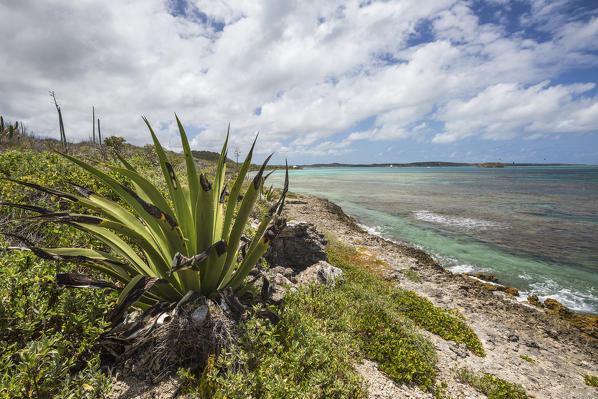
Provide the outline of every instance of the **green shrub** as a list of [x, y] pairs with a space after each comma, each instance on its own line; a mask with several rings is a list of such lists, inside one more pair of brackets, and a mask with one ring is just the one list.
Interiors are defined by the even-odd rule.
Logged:
[[217, 360], [213, 368], [207, 367], [195, 388], [197, 392], [203, 393], [204, 397], [227, 398], [349, 398], [366, 398], [362, 382], [352, 368], [351, 347], [346, 337], [331, 334], [322, 328], [322, 320], [291, 306], [285, 306], [280, 322], [275, 326], [267, 320], [256, 318], [249, 320], [243, 327], [244, 334], [240, 346], [231, 353], [223, 354]]
[[531, 358], [525, 355], [520, 355], [520, 358], [530, 363], [535, 364], [536, 362]]
[[395, 305], [399, 312], [407, 316], [417, 325], [447, 340], [451, 340], [460, 343], [465, 343], [470, 350], [477, 355], [483, 357], [485, 353], [481, 343], [475, 333], [461, 318], [453, 316], [446, 310], [436, 307], [427, 299], [418, 295], [412, 291], [397, 290], [393, 296], [395, 300]]
[[117, 136], [110, 136], [104, 140], [104, 144], [106, 147], [110, 147], [114, 149], [116, 151], [120, 153], [126, 141], [125, 138]]
[[586, 385], [591, 386], [598, 387], [598, 377], [596, 376], [589, 375], [585, 374], [587, 375], [583, 375], [584, 381]]
[[403, 271], [404, 275], [410, 280], [414, 282], [421, 282], [422, 280], [418, 273], [416, 271], [409, 269]]
[[364, 355], [378, 363], [380, 369], [393, 378], [396, 382], [416, 385], [425, 391], [434, 388], [436, 373], [435, 364], [437, 359], [434, 349], [430, 342], [415, 333], [414, 329], [405, 320], [390, 312], [378, 304], [369, 304], [368, 306], [364, 306], [357, 318], [357, 332], [361, 341], [360, 345]]
[[103, 397], [109, 388], [110, 380], [99, 371], [99, 356], [94, 348], [96, 341], [107, 325], [103, 320], [103, 311], [115, 301], [116, 295], [100, 291], [78, 291], [58, 289], [52, 279], [57, 270], [56, 264], [43, 260], [39, 260], [30, 253], [18, 251], [5, 252], [1, 248], [0, 257], [0, 397], [36, 397], [41, 398], [58, 397]]
[[473, 371], [465, 368], [457, 370], [456, 376], [459, 381], [469, 385], [488, 396], [489, 399], [524, 399], [528, 398], [523, 387], [521, 385], [509, 382], [499, 378], [491, 374], [476, 375]]

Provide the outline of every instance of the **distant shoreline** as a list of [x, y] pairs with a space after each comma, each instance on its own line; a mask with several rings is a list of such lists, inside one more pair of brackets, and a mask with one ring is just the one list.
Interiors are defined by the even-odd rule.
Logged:
[[[549, 163], [500, 163], [501, 166], [492, 166], [499, 163], [488, 162], [484, 163], [462, 163], [440, 162], [431, 161], [433, 162], [395, 163], [356, 164], [346, 164], [340, 163], [293, 165], [289, 165], [290, 170], [312, 169], [321, 168], [398, 168], [421, 167], [431, 168], [432, 167], [476, 167], [482, 169], [494, 169], [498, 168], [503, 169], [515, 167], [598, 167], [598, 165], [588, 164]], [[283, 170], [287, 167], [284, 165], [267, 165], [266, 170]], [[259, 169], [261, 165], [252, 164], [250, 169], [254, 171]]]
[[[397, 163], [384, 163], [362, 164], [349, 164], [339, 163], [315, 164], [295, 165], [294, 168], [318, 168], [325, 167], [329, 168], [344, 167], [398, 167], [396, 168], [410, 167], [476, 167], [480, 165], [489, 164], [487, 163], [458, 163], [448, 162], [431, 161], [427, 162]], [[557, 163], [500, 163], [505, 167], [538, 167], [573, 166], [595, 166], [597, 165], [581, 164]]]

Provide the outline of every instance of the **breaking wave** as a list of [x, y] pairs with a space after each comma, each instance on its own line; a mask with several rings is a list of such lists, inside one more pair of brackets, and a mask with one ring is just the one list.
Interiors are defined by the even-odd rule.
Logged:
[[422, 210], [413, 212], [413, 217], [418, 220], [450, 227], [454, 227], [466, 230], [481, 230], [503, 228], [508, 228], [507, 224], [494, 221], [471, 218], [443, 215], [425, 210]]

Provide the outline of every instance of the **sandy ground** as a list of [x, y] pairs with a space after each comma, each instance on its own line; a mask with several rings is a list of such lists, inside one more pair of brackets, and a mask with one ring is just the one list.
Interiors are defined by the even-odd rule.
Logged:
[[[302, 197], [289, 200], [286, 206], [286, 212], [290, 218], [313, 223], [319, 230], [331, 232], [344, 242], [387, 262], [385, 273], [400, 286], [426, 297], [438, 306], [449, 309], [459, 309], [482, 342], [487, 355], [483, 358], [474, 355], [466, 349], [427, 332], [422, 331], [437, 347], [439, 380], [448, 383], [447, 393], [453, 398], [482, 398], [486, 396], [456, 381], [454, 377], [456, 368], [467, 367], [479, 373], [491, 373], [500, 378], [523, 385], [529, 395], [535, 398], [598, 398], [598, 388], [585, 385], [582, 374], [598, 375], [598, 341], [586, 336], [576, 327], [563, 320], [537, 309], [506, 299], [502, 293], [494, 293], [481, 287], [468, 277], [450, 273], [438, 265], [430, 256], [419, 250], [396, 244], [365, 232], [336, 205], [326, 200], [313, 197]], [[397, 385], [377, 369], [375, 362], [366, 361], [355, 366], [369, 384], [368, 392], [371, 398], [428, 398], [433, 396], [416, 388]], [[408, 269], [416, 271], [423, 280], [419, 282], [410, 281], [401, 271]], [[535, 360], [535, 365], [522, 359], [521, 354]]]

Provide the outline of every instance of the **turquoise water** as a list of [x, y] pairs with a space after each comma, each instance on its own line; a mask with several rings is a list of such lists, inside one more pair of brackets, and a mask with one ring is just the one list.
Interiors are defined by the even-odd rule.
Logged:
[[[455, 272], [486, 272], [495, 274], [504, 283], [520, 289], [522, 299], [532, 293], [543, 299], [552, 297], [579, 312], [598, 313], [598, 167], [518, 167], [499, 169], [481, 169], [474, 167], [416, 168], [396, 168], [319, 168], [290, 171], [290, 187], [292, 191], [324, 197], [338, 204], [360, 223], [376, 234], [421, 248], [434, 256], [446, 267]], [[269, 179], [267, 185], [281, 186], [283, 175], [276, 171]]]

